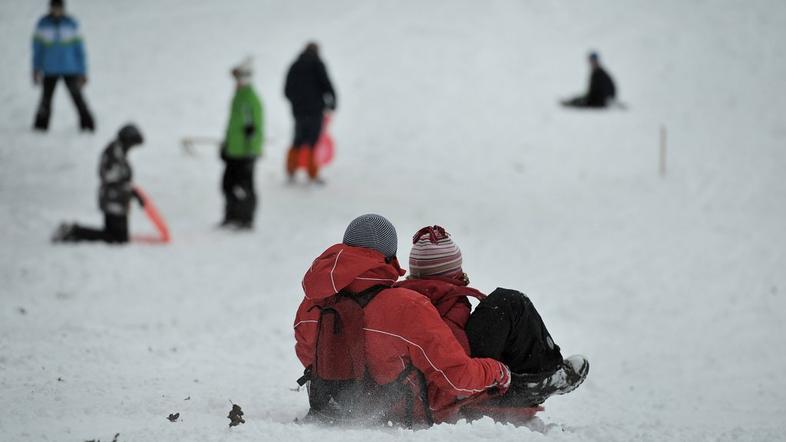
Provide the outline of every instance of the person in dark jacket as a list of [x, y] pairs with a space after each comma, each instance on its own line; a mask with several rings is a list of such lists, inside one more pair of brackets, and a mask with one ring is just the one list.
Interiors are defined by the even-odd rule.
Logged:
[[323, 119], [325, 111], [335, 111], [337, 102], [336, 95], [324, 64], [319, 56], [319, 48], [316, 43], [310, 42], [289, 69], [286, 79], [285, 88], [285, 96], [290, 102], [295, 122], [294, 139], [287, 158], [287, 173], [290, 181], [294, 180], [294, 174], [297, 168], [300, 149], [309, 149], [308, 174], [312, 182], [323, 183], [318, 176], [318, 167], [313, 154], [315, 145], [322, 129]]
[[62, 78], [71, 96], [79, 114], [81, 130], [93, 132], [95, 128], [93, 117], [82, 95], [82, 90], [87, 81], [86, 54], [77, 21], [65, 13], [64, 0], [50, 0], [50, 12], [38, 21], [33, 39], [33, 80], [34, 84], [43, 86], [41, 100], [35, 117], [34, 130], [46, 131], [49, 125], [52, 99], [57, 81]]
[[600, 108], [607, 107], [610, 102], [616, 97], [616, 90], [614, 82], [610, 76], [600, 64], [599, 57], [596, 52], [591, 52], [588, 58], [591, 68], [591, 74], [587, 93], [583, 95], [563, 102], [563, 105], [573, 107]]
[[[554, 341], [530, 299], [522, 293], [514, 290], [498, 288], [488, 296], [469, 286], [469, 278], [462, 268], [462, 253], [449, 234], [440, 225], [421, 228], [414, 236], [409, 261], [410, 278], [393, 286], [418, 291], [430, 300], [468, 355], [474, 358], [492, 358], [505, 363], [512, 372], [511, 386], [506, 395], [493, 400], [495, 405], [510, 407], [527, 407], [540, 404], [550, 396], [568, 393], [578, 387], [588, 375], [589, 364], [585, 356], [575, 355], [563, 360], [560, 348]], [[480, 302], [472, 313], [468, 297], [476, 297]]]
[[138, 128], [132, 123], [121, 128], [116, 139], [107, 146], [101, 155], [99, 167], [100, 186], [98, 197], [99, 206], [104, 215], [105, 224], [103, 229], [98, 229], [65, 223], [60, 226], [52, 238], [53, 242], [104, 241], [110, 243], [125, 243], [129, 241], [128, 226], [128, 215], [132, 198], [137, 200], [140, 205], [144, 205], [143, 198], [134, 189], [132, 185], [132, 170], [127, 158], [128, 151], [132, 148], [143, 143], [143, 138]]

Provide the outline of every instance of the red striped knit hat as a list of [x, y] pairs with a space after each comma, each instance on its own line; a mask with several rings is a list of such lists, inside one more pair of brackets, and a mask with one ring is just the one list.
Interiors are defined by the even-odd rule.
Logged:
[[441, 276], [449, 276], [462, 272], [462, 257], [460, 249], [452, 240], [443, 227], [435, 226], [421, 228], [413, 237], [413, 245], [410, 253], [409, 264], [410, 275], [414, 277]]

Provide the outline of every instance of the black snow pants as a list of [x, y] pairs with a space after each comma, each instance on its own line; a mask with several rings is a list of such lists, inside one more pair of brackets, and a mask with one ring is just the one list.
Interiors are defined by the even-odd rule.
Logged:
[[470, 344], [472, 357], [486, 357], [498, 360], [508, 365], [512, 372], [522, 374], [544, 374], [551, 373], [559, 367], [563, 360], [560, 349], [553, 340], [546, 328], [541, 317], [528, 297], [522, 293], [514, 290], [497, 288], [477, 306], [471, 315], [465, 330]]
[[225, 161], [225, 169], [222, 181], [222, 190], [225, 197], [225, 211], [224, 224], [236, 223], [248, 227], [253, 223], [254, 216], [257, 204], [257, 198], [254, 188], [254, 171], [255, 159], [251, 158], [247, 159], [235, 159], [227, 158]]
[[292, 145], [293, 149], [298, 149], [304, 146], [308, 148], [313, 148], [316, 144], [319, 138], [322, 128], [323, 120], [323, 116], [320, 112], [320, 114], [299, 115], [295, 116], [295, 127], [293, 141]]
[[69, 242], [90, 241], [104, 241], [108, 243], [126, 243], [129, 241], [128, 224], [128, 220], [127, 216], [105, 214], [105, 225], [104, 229], [97, 229], [78, 225], [74, 225], [64, 240]]
[[51, 114], [51, 104], [57, 81], [62, 77], [80, 116], [80, 129], [93, 131], [95, 127], [93, 117], [82, 95], [81, 88], [78, 75], [46, 75], [43, 79], [42, 97], [35, 118], [34, 129], [47, 131]]

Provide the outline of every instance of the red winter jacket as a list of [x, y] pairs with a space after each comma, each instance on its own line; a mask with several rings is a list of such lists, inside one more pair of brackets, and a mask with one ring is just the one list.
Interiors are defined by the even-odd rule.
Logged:
[[443, 320], [448, 326], [467, 354], [471, 354], [469, 342], [465, 330], [471, 311], [471, 305], [466, 297], [471, 296], [479, 300], [483, 300], [487, 296], [476, 289], [467, 287], [467, 283], [454, 278], [436, 277], [425, 279], [411, 279], [396, 283], [394, 286], [413, 290], [427, 297], [435, 307]]
[[[364, 309], [364, 320], [366, 360], [370, 376], [380, 385], [394, 381], [410, 364], [424, 374], [427, 383], [429, 404], [436, 422], [448, 420], [458, 408], [456, 402], [461, 399], [485, 396], [488, 389], [496, 387], [505, 375], [505, 365], [493, 359], [469, 357], [429, 300], [417, 292], [403, 288], [392, 288], [381, 291]], [[304, 298], [297, 312], [294, 323], [297, 355], [305, 368], [313, 364], [319, 310], [310, 308], [343, 289], [355, 294], [376, 285], [392, 286], [403, 273], [396, 261], [388, 264], [382, 254], [373, 250], [338, 244], [328, 249], [314, 261], [303, 280]]]

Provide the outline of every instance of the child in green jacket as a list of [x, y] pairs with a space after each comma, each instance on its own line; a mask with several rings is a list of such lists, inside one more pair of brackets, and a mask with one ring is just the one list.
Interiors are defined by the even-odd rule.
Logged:
[[264, 136], [262, 104], [251, 84], [252, 71], [251, 60], [247, 59], [231, 71], [236, 83], [236, 91], [232, 101], [225, 139], [221, 151], [221, 157], [225, 164], [225, 170], [222, 182], [222, 188], [225, 198], [225, 216], [220, 226], [241, 229], [252, 229], [257, 202], [253, 178], [255, 161], [261, 155]]

